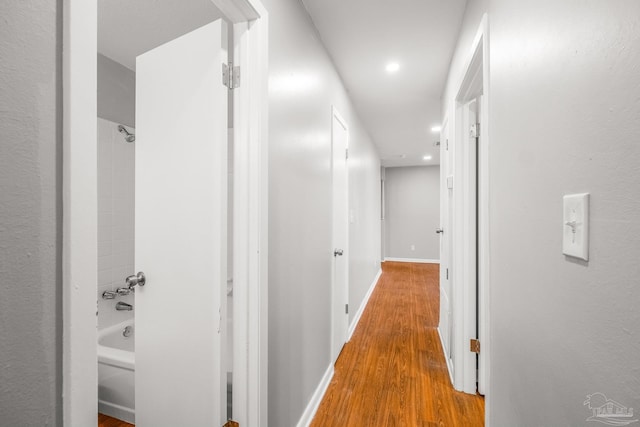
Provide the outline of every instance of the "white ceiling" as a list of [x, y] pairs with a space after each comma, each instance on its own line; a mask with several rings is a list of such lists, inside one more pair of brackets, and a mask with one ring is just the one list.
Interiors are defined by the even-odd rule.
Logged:
[[[383, 166], [407, 166], [439, 163], [439, 149], [433, 145], [440, 137], [430, 128], [441, 120], [440, 100], [467, 0], [302, 0], [319, 32], [342, 77], [359, 114], [379, 150]], [[221, 13], [210, 0], [98, 0], [98, 52], [134, 70], [136, 56], [177, 37], [221, 17]], [[386, 63], [396, 60], [400, 65], [400, 71], [390, 75], [385, 70]], [[426, 154], [434, 158], [429, 161], [422, 160]]]
[[140, 54], [222, 17], [222, 13], [213, 4], [211, 0], [98, 0], [98, 51], [104, 55], [135, 71], [135, 58]]
[[[439, 164], [439, 149], [433, 145], [439, 139], [439, 135], [430, 131], [441, 119], [441, 99], [449, 67], [467, 0], [302, 0], [308, 11], [347, 88], [361, 118], [377, 146], [384, 166], [403, 166], [433, 164]], [[394, 74], [387, 73], [384, 66], [391, 61], [399, 62], [400, 70]], [[433, 155], [433, 161], [423, 161], [424, 155]]]

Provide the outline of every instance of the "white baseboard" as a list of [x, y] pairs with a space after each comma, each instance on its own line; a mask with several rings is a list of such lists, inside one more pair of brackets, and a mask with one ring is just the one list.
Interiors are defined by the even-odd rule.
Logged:
[[452, 387], [454, 383], [453, 373], [453, 369], [452, 362], [448, 357], [446, 353], [445, 347], [441, 332], [440, 327], [437, 328], [439, 338], [440, 340], [444, 358], [447, 365], [448, 370], [451, 383]]
[[347, 342], [349, 342], [358, 324], [363, 313], [374, 290], [382, 274], [382, 269], [379, 270], [369, 288], [359, 307], [357, 312], [355, 314], [348, 331]]
[[98, 400], [98, 412], [111, 417], [130, 423], [135, 423], [135, 412], [134, 410], [114, 403], [108, 402], [102, 400]]
[[297, 427], [308, 427], [312, 421], [328, 387], [334, 374], [334, 366], [332, 362], [327, 369], [301, 417], [297, 424]]
[[400, 262], [415, 263], [432, 263], [439, 264], [441, 260], [431, 259], [407, 258], [401, 258], [385, 257], [384, 261]]

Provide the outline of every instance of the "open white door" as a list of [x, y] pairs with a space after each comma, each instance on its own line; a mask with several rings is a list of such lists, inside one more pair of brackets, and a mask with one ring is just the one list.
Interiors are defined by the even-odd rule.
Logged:
[[227, 220], [227, 89], [222, 82], [222, 64], [227, 62], [226, 48], [223, 44], [226, 25], [218, 20], [137, 57], [136, 92], [136, 179], [135, 258], [136, 270], [146, 274], [145, 287], [136, 287], [135, 315], [136, 335], [136, 359], [135, 382], [136, 425], [141, 427], [222, 425], [226, 417], [226, 383], [222, 355], [221, 330], [225, 313]]
[[347, 167], [348, 147], [348, 128], [345, 121], [334, 108], [332, 114], [332, 186], [333, 190], [332, 217], [333, 267], [332, 300], [332, 360], [336, 361], [346, 341], [348, 332], [348, 241], [349, 237], [348, 222], [348, 171]]

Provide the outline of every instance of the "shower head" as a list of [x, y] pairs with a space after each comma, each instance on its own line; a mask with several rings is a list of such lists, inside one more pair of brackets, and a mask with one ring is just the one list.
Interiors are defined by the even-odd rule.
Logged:
[[135, 141], [135, 134], [129, 132], [123, 125], [119, 125], [117, 130], [125, 136], [125, 141], [129, 143], [131, 143]]

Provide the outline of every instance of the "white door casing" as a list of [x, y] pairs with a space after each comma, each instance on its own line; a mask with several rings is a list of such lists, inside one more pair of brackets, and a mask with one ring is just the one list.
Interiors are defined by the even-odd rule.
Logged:
[[348, 268], [349, 252], [348, 243], [349, 239], [348, 190], [348, 144], [349, 132], [346, 122], [334, 107], [332, 111], [332, 242], [333, 246], [331, 250], [332, 264], [332, 346], [331, 350], [332, 362], [336, 361], [347, 339], [348, 333], [348, 320], [349, 316], [346, 309], [348, 302]]
[[[97, 216], [96, 107], [97, 0], [69, 0], [64, 2], [63, 15], [63, 156], [63, 292], [63, 425], [89, 425], [95, 422], [97, 410], [97, 371], [95, 302], [97, 283]], [[234, 415], [242, 425], [262, 426], [267, 424], [268, 386], [267, 382], [268, 314], [267, 306], [268, 258], [268, 125], [268, 13], [261, 0], [211, 0], [234, 26], [236, 65], [242, 65], [243, 90], [235, 91], [234, 125], [236, 133], [236, 152], [240, 141], [248, 147], [246, 157], [237, 156], [249, 164], [246, 175], [234, 173], [236, 185], [246, 185], [250, 198], [239, 201], [235, 199], [234, 216], [243, 215], [247, 220], [242, 227], [249, 227], [247, 244], [243, 246], [245, 252], [234, 261], [234, 269], [247, 271], [245, 299], [234, 295], [234, 319], [247, 316], [246, 327], [243, 331], [246, 355], [243, 366], [236, 363], [234, 375], [245, 372], [243, 385], [234, 380]], [[234, 327], [234, 335], [240, 332], [237, 321]], [[239, 44], [243, 51], [242, 58], [238, 54]], [[183, 390], [173, 390], [177, 395]]]
[[471, 128], [477, 126], [478, 120], [478, 103], [476, 98], [461, 106], [463, 132], [461, 152], [462, 158], [462, 196], [466, 205], [464, 210], [462, 226], [463, 245], [463, 252], [462, 256], [463, 270], [462, 283], [466, 291], [462, 308], [465, 314], [463, 338], [462, 346], [465, 350], [463, 360], [463, 369], [464, 375], [463, 390], [468, 393], [475, 393], [477, 386], [477, 354], [470, 351], [470, 339], [477, 339], [477, 202], [477, 137], [471, 132]]
[[[452, 341], [454, 376], [454, 388], [467, 393], [486, 393], [489, 400], [489, 363], [491, 339], [490, 333], [489, 280], [490, 275], [489, 244], [489, 134], [488, 105], [489, 99], [488, 28], [488, 17], [485, 13], [473, 42], [457, 88], [455, 98], [450, 100], [449, 120], [450, 134], [449, 147], [454, 150], [452, 163], [455, 176], [453, 199], [451, 269], [450, 273], [452, 292], [453, 332]], [[469, 339], [480, 337], [480, 357], [471, 351]], [[480, 139], [470, 138], [470, 125], [480, 122]]]
[[222, 64], [227, 62], [226, 49], [222, 44], [227, 25], [218, 20], [137, 57], [136, 90], [136, 215], [135, 223], [136, 245], [136, 271], [143, 271], [147, 278], [146, 286], [136, 289], [135, 313], [136, 331], [136, 426], [198, 425], [223, 424], [226, 418], [226, 382], [222, 357], [221, 329], [225, 326], [226, 279], [227, 191], [227, 123], [228, 93], [222, 82]]
[[477, 168], [476, 172], [477, 180], [477, 286], [476, 298], [478, 302], [477, 323], [477, 337], [481, 343], [485, 343], [484, 348], [478, 355], [478, 393], [485, 396], [487, 387], [489, 338], [488, 333], [488, 302], [487, 298], [488, 282], [488, 203], [488, 149], [487, 145], [488, 111], [487, 99], [486, 95], [480, 95], [477, 100], [478, 113], [477, 120], [480, 125], [480, 130], [477, 143]]

